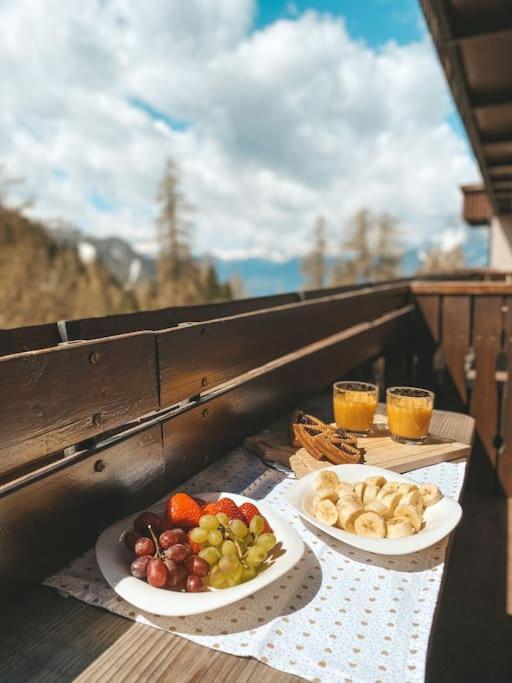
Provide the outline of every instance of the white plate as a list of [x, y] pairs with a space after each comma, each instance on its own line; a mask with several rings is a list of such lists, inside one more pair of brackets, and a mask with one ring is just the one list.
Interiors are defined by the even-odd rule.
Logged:
[[[458, 502], [447, 497], [435, 504], [426, 508], [424, 512], [425, 527], [415, 535], [396, 539], [381, 539], [369, 538], [346, 532], [339, 528], [330, 526], [320, 521], [308, 512], [315, 492], [313, 485], [319, 471], [315, 471], [297, 481], [286, 493], [287, 500], [300, 516], [321, 530], [351, 546], [376, 554], [399, 555], [417, 552], [433, 545], [445, 537], [454, 529], [461, 519], [462, 509]], [[417, 483], [413, 479], [382, 468], [358, 464], [347, 464], [328, 467], [324, 469], [333, 471], [343, 480], [349, 482], [358, 482], [372, 476], [380, 475], [389, 480]]]
[[252, 594], [276, 580], [291, 569], [303, 557], [304, 545], [299, 535], [283, 517], [261, 502], [231, 493], [210, 493], [194, 494], [208, 502], [215, 501], [222, 497], [230, 497], [238, 506], [247, 501], [255, 503], [263, 516], [267, 519], [284, 551], [271, 565], [253, 579], [235, 587], [198, 593], [181, 593], [153, 587], [146, 582], [131, 576], [129, 569], [133, 557], [121, 539], [124, 532], [131, 527], [137, 513], [116, 522], [102, 533], [96, 542], [96, 556], [99, 567], [109, 585], [124, 599], [139, 609], [162, 616], [185, 616], [208, 612], [236, 602]]

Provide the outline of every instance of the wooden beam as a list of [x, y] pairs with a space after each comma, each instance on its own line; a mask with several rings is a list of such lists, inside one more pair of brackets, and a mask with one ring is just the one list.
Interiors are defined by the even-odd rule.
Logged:
[[[488, 295], [512, 295], [512, 283], [498, 282], [478, 282], [472, 281], [446, 282], [434, 282], [416, 281], [411, 284], [411, 290], [414, 294], [421, 295], [433, 294], [466, 296], [469, 295], [479, 296]], [[503, 279], [508, 274], [503, 273]]]
[[502, 91], [498, 91], [487, 93], [475, 93], [469, 92], [469, 101], [471, 106], [475, 109], [482, 109], [494, 107], [504, 107], [512, 105], [512, 90], [504, 90]]
[[492, 40], [512, 36], [512, 24], [509, 26], [502, 21], [490, 27], [488, 26], [482, 30], [481, 26], [476, 26], [471, 30], [459, 33], [455, 32], [453, 36], [444, 42], [445, 45], [451, 47], [472, 41], [476, 41], [492, 39]]

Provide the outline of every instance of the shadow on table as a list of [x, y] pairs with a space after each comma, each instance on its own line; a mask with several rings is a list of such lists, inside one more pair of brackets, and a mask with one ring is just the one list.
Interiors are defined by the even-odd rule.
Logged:
[[348, 545], [336, 539], [320, 530], [303, 519], [304, 526], [330, 548], [347, 559], [367, 565], [381, 567], [388, 570], [402, 572], [419, 572], [434, 568], [443, 562], [444, 558], [447, 539], [442, 540], [430, 548], [417, 552], [404, 555], [381, 555], [361, 550]]
[[[292, 570], [265, 588], [239, 602], [207, 614], [188, 617], [178, 617], [173, 620], [177, 633], [195, 635], [225, 635], [245, 632], [255, 629], [280, 617], [285, 617], [302, 609], [311, 602], [319, 590], [322, 582], [322, 569], [313, 551], [306, 544], [306, 550], [302, 558]], [[154, 622], [158, 625], [158, 619]]]

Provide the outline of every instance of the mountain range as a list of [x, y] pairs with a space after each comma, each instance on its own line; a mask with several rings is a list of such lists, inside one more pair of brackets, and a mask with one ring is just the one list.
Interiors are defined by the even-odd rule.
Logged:
[[[117, 238], [94, 238], [70, 227], [59, 226], [51, 230], [57, 241], [69, 246], [75, 246], [82, 260], [86, 263], [97, 258], [102, 261], [118, 282], [128, 289], [152, 279], [156, 271], [154, 258], [136, 252], [127, 241]], [[236, 277], [242, 279], [247, 296], [256, 296], [300, 290], [303, 286], [300, 257], [293, 257], [282, 262], [264, 258], [249, 258], [223, 259], [216, 257], [207, 257], [215, 265], [220, 280], [224, 281]], [[471, 267], [482, 267], [488, 265], [488, 233], [486, 229], [467, 228], [461, 242], [467, 265]], [[401, 275], [410, 276], [417, 272], [422, 263], [421, 254], [434, 245], [438, 245], [436, 241], [409, 248], [405, 253], [401, 263]]]

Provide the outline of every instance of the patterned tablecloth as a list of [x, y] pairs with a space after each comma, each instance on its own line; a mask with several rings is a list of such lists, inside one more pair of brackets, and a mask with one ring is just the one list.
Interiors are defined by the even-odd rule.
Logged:
[[[305, 524], [286, 503], [282, 496], [294, 479], [267, 467], [241, 447], [196, 476], [180, 489], [191, 492], [223, 490], [238, 492], [256, 499], [261, 499], [284, 515], [300, 533], [306, 545], [306, 551], [301, 561], [284, 577], [241, 602], [205, 615], [173, 618], [160, 617], [139, 611], [119, 597], [105, 582], [96, 564], [94, 550], [90, 550], [47, 580], [46, 584], [83, 601], [156, 628], [167, 630], [202, 645], [239, 656], [251, 656], [277, 669], [315, 681], [393, 682], [420, 681], [424, 679], [428, 642], [443, 573], [447, 539], [422, 552], [406, 556], [379, 556], [354, 549]], [[415, 471], [412, 476], [417, 482], [435, 482], [448, 497], [459, 498], [463, 482], [465, 463], [443, 463]]]

